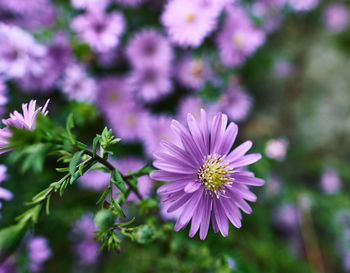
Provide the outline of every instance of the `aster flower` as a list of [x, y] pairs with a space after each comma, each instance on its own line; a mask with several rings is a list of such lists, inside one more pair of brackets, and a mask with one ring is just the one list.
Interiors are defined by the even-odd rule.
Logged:
[[[141, 159], [134, 157], [125, 157], [118, 160], [115, 165], [120, 172], [124, 175], [127, 175], [129, 171], [136, 170], [141, 168], [145, 166], [146, 163], [141, 160]], [[151, 193], [153, 184], [148, 175], [147, 175], [137, 178], [138, 182], [137, 184], [138, 190], [142, 197], [149, 197]], [[131, 202], [139, 201], [139, 198], [132, 192], [128, 197], [127, 201], [133, 201]]]
[[20, 114], [17, 110], [10, 114], [10, 118], [6, 119], [2, 119], [2, 123], [8, 127], [0, 128], [0, 150], [1, 148], [0, 154], [8, 151], [9, 140], [12, 134], [9, 128], [9, 126], [17, 128], [25, 129], [30, 130], [34, 130], [37, 116], [40, 111], [45, 117], [48, 113], [47, 108], [49, 101], [48, 99], [46, 103], [43, 107], [36, 108], [36, 100], [32, 100], [27, 104], [22, 104], [23, 114]]
[[252, 104], [252, 99], [250, 95], [246, 92], [239, 88], [235, 87], [228, 90], [221, 95], [218, 103], [220, 108], [226, 113], [232, 121], [239, 122], [245, 120], [250, 112]]
[[51, 257], [52, 253], [51, 249], [49, 248], [47, 239], [41, 236], [36, 236], [38, 237], [34, 237], [29, 240], [27, 245], [29, 254], [29, 267], [32, 272], [37, 272], [41, 271], [44, 262], [48, 260]]
[[149, 157], [153, 158], [153, 153], [160, 148], [159, 143], [164, 140], [180, 145], [180, 140], [177, 136], [171, 129], [170, 127], [172, 120], [171, 118], [164, 115], [159, 116], [150, 116], [147, 121], [147, 126], [145, 126], [144, 132], [141, 136], [145, 147], [146, 152]]
[[279, 137], [281, 138], [273, 139], [269, 140], [266, 145], [265, 152], [268, 157], [274, 159], [278, 161], [283, 161], [285, 158], [287, 152], [288, 146], [289, 148], [289, 143], [288, 139], [284, 137]]
[[71, 4], [74, 8], [79, 9], [92, 9], [90, 10], [99, 9], [105, 9], [105, 8], [110, 1], [108, 0], [71, 0]]
[[192, 114], [196, 120], [199, 120], [201, 116], [201, 109], [203, 109], [206, 111], [209, 118], [213, 117], [217, 112], [217, 106], [214, 104], [205, 104], [200, 97], [190, 96], [183, 98], [180, 103], [177, 110], [177, 118], [180, 122], [184, 123], [186, 122], [188, 113]]
[[145, 121], [147, 117], [147, 112], [142, 108], [138, 104], [130, 102], [120, 107], [116, 107], [107, 110], [106, 117], [108, 123], [117, 136], [121, 138], [124, 141], [135, 141], [139, 139], [143, 129], [145, 125]]
[[132, 85], [137, 97], [140, 98], [146, 102], [151, 102], [156, 100], [164, 96], [172, 91], [172, 84], [170, 78], [170, 72], [160, 67], [149, 65], [144, 66], [133, 70], [130, 76], [130, 82]]
[[277, 228], [283, 231], [288, 232], [295, 230], [298, 228], [301, 221], [301, 214], [297, 207], [292, 203], [285, 203], [279, 207], [275, 213], [273, 221]]
[[332, 168], [325, 168], [327, 169], [323, 170], [320, 181], [320, 185], [323, 192], [327, 194], [335, 194], [339, 192], [341, 188], [342, 184], [341, 178], [336, 170]]
[[162, 67], [162, 69], [169, 70], [170, 66], [173, 56], [173, 51], [171, 46], [168, 40], [163, 36], [156, 31], [151, 29], [147, 29], [137, 33], [133, 36], [126, 47], [126, 55], [129, 61], [133, 67], [142, 67], [148, 65]]
[[318, 5], [319, 1], [320, 0], [287, 0], [288, 4], [296, 11], [308, 11], [314, 8]]
[[36, 74], [42, 72], [43, 69], [37, 60], [46, 55], [46, 48], [36, 42], [32, 36], [27, 32], [15, 26], [11, 26], [0, 22], [0, 73], [2, 73], [9, 78], [18, 78], [22, 77], [27, 73], [31, 73]]
[[208, 63], [202, 59], [190, 57], [191, 56], [185, 56], [179, 63], [176, 70], [176, 75], [179, 82], [181, 84], [189, 89], [198, 90], [202, 88], [206, 82], [206, 81], [210, 79], [212, 75], [212, 71]]
[[254, 15], [262, 20], [262, 25], [263, 29], [270, 33], [271, 32], [276, 31], [281, 25], [283, 20], [283, 16], [281, 12], [281, 10], [285, 4], [287, 0], [258, 0], [253, 2], [252, 11]]
[[[12, 199], [13, 198], [13, 194], [8, 190], [2, 187], [0, 187], [0, 200], [3, 200], [8, 201]], [[7, 168], [5, 165], [1, 164], [0, 165], [0, 184], [6, 180], [7, 178], [7, 173], [6, 175], [7, 169]], [[0, 201], [0, 209], [2, 205], [2, 204]], [[0, 217], [1, 219], [1, 215], [0, 213]], [[1, 269], [0, 271], [1, 273]]]
[[74, 18], [71, 24], [71, 28], [80, 35], [81, 39], [88, 43], [92, 48], [98, 52], [106, 52], [115, 49], [119, 43], [119, 39], [125, 28], [125, 21], [121, 13], [115, 11], [111, 13], [105, 13], [105, 11], [98, 8], [96, 8]]
[[62, 85], [62, 90], [67, 96], [71, 100], [75, 100], [89, 102], [94, 102], [96, 98], [97, 86], [95, 80], [90, 77], [89, 76], [82, 65], [73, 63], [66, 68], [63, 78]]
[[166, 5], [163, 13], [161, 19], [162, 24], [166, 27], [169, 37], [173, 43], [183, 47], [191, 46], [192, 47], [198, 47], [203, 41], [206, 36], [212, 31], [213, 31], [217, 24], [217, 18], [221, 10], [218, 5], [211, 4], [208, 2], [205, 3], [200, 0], [186, 1], [188, 0], [170, 0]]
[[197, 122], [191, 114], [188, 115], [188, 130], [178, 122], [174, 120], [171, 126], [176, 134], [181, 138], [183, 148], [166, 141], [161, 141], [161, 149], [154, 154], [156, 158], [153, 165], [159, 169], [151, 173], [151, 179], [170, 182], [160, 187], [157, 192], [162, 196], [162, 202], [169, 206], [167, 212], [173, 212], [181, 208], [182, 212], [175, 225], [175, 231], [182, 229], [192, 220], [189, 236], [193, 237], [200, 228], [200, 238], [205, 239], [208, 232], [209, 224], [211, 218], [214, 232], [220, 231], [223, 236], [228, 236], [228, 218], [236, 228], [241, 228], [241, 216], [240, 209], [249, 214], [253, 211], [246, 201], [256, 201], [256, 196], [249, 190], [248, 185], [255, 186], [260, 186], [264, 184], [264, 180], [254, 177], [253, 173], [241, 169], [261, 159], [261, 154], [253, 154], [245, 155], [252, 145], [252, 141], [247, 141], [230, 152], [238, 131], [237, 124], [230, 123], [226, 129], [228, 117], [220, 112], [209, 122], [205, 110], [201, 110], [201, 121]]
[[348, 9], [344, 4], [338, 3], [333, 3], [335, 4], [330, 4], [326, 9], [324, 13], [323, 20], [328, 30], [334, 33], [338, 33], [341, 32], [346, 29], [349, 23], [350, 17], [350, 15]]
[[110, 109], [121, 107], [125, 104], [127, 104], [131, 102], [133, 98], [132, 95], [132, 88], [129, 82], [126, 78], [122, 77], [113, 77], [109, 76], [100, 79], [98, 83], [98, 87], [97, 104], [102, 112], [105, 113]]
[[7, 91], [7, 87], [5, 83], [1, 77], [0, 78], [0, 116], [4, 111], [4, 106], [7, 104], [8, 100]]
[[244, 63], [245, 59], [254, 53], [256, 49], [260, 47], [265, 41], [265, 32], [256, 27], [242, 8], [238, 7], [227, 8], [227, 15], [222, 29], [218, 35], [217, 40], [221, 61], [225, 65], [228, 67], [232, 67], [240, 65]]

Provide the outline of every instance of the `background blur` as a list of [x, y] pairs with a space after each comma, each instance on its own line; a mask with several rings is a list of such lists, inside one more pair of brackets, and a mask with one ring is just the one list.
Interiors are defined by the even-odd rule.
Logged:
[[[120, 253], [97, 250], [101, 247], [94, 240], [93, 214], [100, 208], [94, 204], [108, 182], [102, 174], [90, 173], [66, 192], [63, 198], [54, 197], [50, 216], [43, 216], [38, 225], [6, 263], [0, 266], [0, 272], [248, 272], [256, 273], [305, 272], [350, 272], [350, 202], [349, 198], [350, 160], [350, 33], [348, 28], [350, 3], [344, 0], [294, 0], [218, 1], [222, 7], [213, 15], [209, 15], [210, 5], [199, 8], [179, 0], [80, 0], [0, 0], [0, 109], [3, 117], [31, 99], [37, 99], [41, 105], [50, 97], [49, 116], [55, 123], [63, 125], [68, 114], [72, 111], [77, 124], [76, 132], [81, 140], [88, 144], [107, 124], [122, 141], [115, 149], [115, 164], [124, 172], [152, 161], [152, 154], [161, 139], [172, 139], [169, 123], [173, 117], [184, 122], [187, 112], [198, 113], [203, 106], [210, 113], [222, 111], [239, 124], [238, 144], [250, 138], [254, 143], [253, 149], [264, 157], [250, 168], [257, 176], [266, 179], [266, 185], [254, 191], [258, 197], [251, 215], [244, 215], [241, 229], [231, 228], [227, 239], [210, 231], [205, 241], [187, 238], [188, 229], [174, 233], [172, 218], [157, 210], [136, 219], [157, 221], [161, 234], [152, 243], [141, 245], [123, 238]], [[0, 170], [6, 178], [0, 187], [1, 209], [0, 227], [9, 226], [24, 209], [24, 203], [61, 175], [55, 172], [56, 163], [39, 147], [29, 150], [0, 156], [7, 169]], [[156, 197], [156, 183], [144, 177], [145, 195]], [[126, 209], [130, 217], [137, 214], [133, 201]], [[185, 25], [198, 19], [199, 23], [193, 27]], [[13, 194], [1, 194], [4, 188]]]

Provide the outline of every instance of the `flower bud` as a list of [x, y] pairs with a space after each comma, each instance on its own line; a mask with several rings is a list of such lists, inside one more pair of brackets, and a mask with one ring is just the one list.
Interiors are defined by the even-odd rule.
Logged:
[[116, 218], [112, 211], [107, 209], [102, 209], [96, 213], [94, 218], [94, 222], [98, 229], [102, 231], [108, 230], [109, 228], [113, 227]]
[[153, 240], [154, 232], [153, 228], [150, 226], [146, 225], [142, 225], [138, 227], [135, 233], [135, 239], [138, 243], [143, 244], [145, 244], [152, 241]]

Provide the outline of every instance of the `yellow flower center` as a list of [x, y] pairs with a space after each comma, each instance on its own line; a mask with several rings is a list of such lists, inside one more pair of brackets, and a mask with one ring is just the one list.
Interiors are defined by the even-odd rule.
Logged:
[[198, 177], [201, 181], [206, 190], [212, 195], [215, 194], [218, 199], [220, 193], [224, 194], [225, 192], [223, 185], [231, 185], [233, 178], [229, 175], [233, 173], [233, 169], [227, 167], [227, 163], [222, 162], [223, 158], [218, 156], [214, 154], [215, 155], [209, 155], [207, 159], [199, 170], [198, 173]]
[[241, 47], [242, 43], [243, 43], [243, 39], [242, 35], [238, 34], [236, 34], [235, 36], [234, 34], [233, 41], [234, 45], [238, 46], [236, 47]]
[[119, 94], [117, 92], [111, 91], [113, 92], [110, 92], [109, 96], [109, 100], [112, 101], [113, 101], [115, 102], [119, 100]]
[[188, 13], [186, 17], [186, 21], [189, 22], [193, 22], [195, 19], [195, 14], [193, 13]]

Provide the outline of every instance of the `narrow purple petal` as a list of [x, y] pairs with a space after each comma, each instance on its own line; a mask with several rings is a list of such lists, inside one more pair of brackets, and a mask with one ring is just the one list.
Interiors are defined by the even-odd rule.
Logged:
[[234, 183], [238, 183], [243, 184], [254, 186], [261, 186], [265, 184], [265, 181], [262, 179], [254, 177], [243, 175], [239, 173], [235, 173], [231, 176], [235, 179]]
[[256, 153], [257, 154], [252, 154], [246, 155], [237, 160], [230, 163], [229, 166], [229, 167], [234, 168], [240, 168], [254, 163], [260, 160], [261, 159], [261, 155]]
[[156, 160], [153, 162], [153, 166], [159, 169], [173, 173], [184, 174], [195, 174], [196, 172], [197, 171], [192, 168], [191, 168], [183, 166], [178, 166], [176, 162], [165, 162], [160, 160]]
[[224, 134], [222, 142], [218, 152], [221, 155], [227, 155], [232, 147], [238, 133], [238, 126], [235, 124], [231, 122], [228, 127]]
[[165, 141], [161, 141], [160, 144], [161, 147], [164, 148], [169, 151], [170, 154], [177, 157], [177, 158], [182, 160], [188, 164], [192, 164], [190, 165], [194, 167], [199, 166], [195, 164], [194, 163], [191, 156], [185, 151], [183, 150], [179, 147], [169, 142]]
[[158, 188], [157, 193], [161, 195], [163, 194], [167, 194], [169, 193], [178, 191], [184, 189], [188, 183], [187, 181], [181, 181], [179, 182], [170, 182], [163, 185]]
[[204, 195], [203, 198], [205, 198], [205, 206], [201, 223], [200, 228], [200, 239], [203, 240], [206, 238], [208, 232], [210, 220], [210, 218], [212, 207], [212, 198], [208, 195]]
[[192, 218], [190, 231], [189, 233], [189, 237], [194, 237], [194, 236], [197, 232], [201, 223], [201, 222], [205, 207], [205, 198], [201, 198], [200, 202], [197, 207]]
[[192, 114], [188, 114], [187, 119], [188, 126], [194, 141], [197, 146], [197, 147], [201, 154], [201, 158], [204, 158], [207, 154], [206, 148], [204, 142], [201, 132], [195, 119]]
[[193, 194], [185, 194], [184, 192], [184, 195], [170, 206], [167, 210], [168, 213], [170, 213], [177, 210], [179, 208], [185, 205], [187, 201], [191, 198]]
[[237, 147], [227, 156], [227, 160], [230, 161], [234, 161], [240, 158], [245, 155], [247, 151], [249, 151], [252, 146], [252, 142], [250, 141], [246, 141]]
[[228, 221], [223, 209], [221, 206], [220, 199], [215, 199], [215, 197], [213, 203], [214, 213], [213, 217], [214, 216], [219, 229], [222, 235], [222, 236], [226, 237], [228, 234]]
[[194, 175], [188, 174], [182, 174], [172, 173], [160, 170], [156, 170], [151, 173], [150, 176], [153, 180], [162, 181], [169, 181], [182, 179], [186, 179], [193, 180], [195, 179]]
[[197, 191], [201, 186], [201, 182], [197, 181], [193, 181], [189, 183], [185, 186], [184, 191], [187, 193], [191, 193]]
[[200, 125], [203, 136], [205, 146], [206, 150], [206, 151], [209, 155], [210, 150], [209, 149], [209, 129], [207, 116], [206, 112], [202, 109], [201, 110], [201, 123]]

